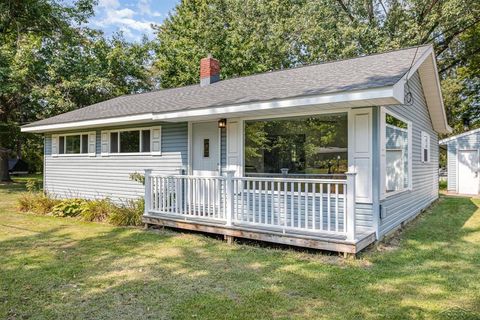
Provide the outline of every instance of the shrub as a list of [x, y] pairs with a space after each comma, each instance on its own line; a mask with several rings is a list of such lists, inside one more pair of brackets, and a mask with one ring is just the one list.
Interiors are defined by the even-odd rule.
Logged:
[[87, 221], [94, 221], [99, 222], [107, 220], [109, 215], [112, 210], [113, 205], [109, 199], [98, 200], [90, 201], [86, 202], [85, 206], [85, 210], [81, 214], [82, 220]]
[[64, 217], [75, 217], [81, 215], [87, 208], [87, 201], [80, 199], [65, 199], [56, 204], [51, 212], [53, 216]]
[[39, 214], [45, 215], [50, 213], [52, 212], [54, 207], [61, 201], [50, 197], [40, 193], [40, 194], [34, 203], [34, 205], [33, 212]]
[[44, 215], [49, 213], [53, 211], [54, 206], [58, 204], [59, 200], [49, 197], [41, 193], [35, 192], [28, 192], [22, 194], [18, 199], [19, 210], [26, 212], [31, 212]]
[[37, 179], [29, 178], [26, 182], [26, 187], [27, 191], [33, 193], [38, 191], [38, 183]]
[[144, 199], [137, 199], [135, 200], [129, 200], [123, 205], [116, 205], [112, 206], [112, 209], [108, 220], [111, 224], [119, 226], [129, 226], [127, 225], [137, 226], [142, 224], [141, 218], [143, 214], [144, 210]]
[[129, 174], [129, 176], [130, 180], [135, 181], [144, 185], [145, 183], [145, 176], [143, 174], [136, 172]]
[[29, 193], [25, 193], [21, 194], [17, 201], [18, 201], [18, 208], [20, 211], [27, 212], [32, 211], [34, 203], [35, 203], [37, 195], [33, 193], [27, 192]]

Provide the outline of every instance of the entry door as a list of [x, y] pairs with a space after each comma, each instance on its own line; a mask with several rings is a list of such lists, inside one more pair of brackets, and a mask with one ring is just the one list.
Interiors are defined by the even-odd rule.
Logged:
[[478, 194], [480, 182], [479, 177], [479, 156], [477, 150], [459, 150], [458, 152], [459, 170], [458, 174], [459, 194]]
[[196, 123], [192, 124], [192, 170], [194, 175], [203, 176], [214, 176], [219, 175], [220, 158], [219, 157], [219, 130], [217, 126], [217, 122], [203, 122], [201, 123]]

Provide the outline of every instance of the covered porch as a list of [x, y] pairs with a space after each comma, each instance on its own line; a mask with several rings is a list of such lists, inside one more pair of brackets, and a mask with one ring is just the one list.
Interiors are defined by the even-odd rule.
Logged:
[[347, 173], [345, 179], [311, 179], [263, 177], [234, 177], [234, 171], [228, 171], [222, 176], [162, 175], [146, 169], [145, 180], [145, 214], [142, 220], [147, 224], [153, 224], [225, 235], [227, 238], [236, 237], [349, 253], [356, 253], [375, 240], [374, 232], [355, 230], [355, 173]]
[[318, 110], [303, 113], [252, 115], [234, 118], [189, 121], [188, 146], [188, 164], [176, 173], [167, 174], [146, 170], [145, 198], [146, 204], [144, 219], [145, 223], [223, 234], [227, 237], [238, 237], [350, 253], [356, 253], [375, 240], [373, 221], [372, 187], [373, 183], [372, 162], [373, 108], [345, 108]]

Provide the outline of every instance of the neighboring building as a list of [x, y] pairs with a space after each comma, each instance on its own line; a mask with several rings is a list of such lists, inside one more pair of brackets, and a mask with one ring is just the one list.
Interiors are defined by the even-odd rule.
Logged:
[[[430, 45], [391, 52], [219, 81], [220, 62], [212, 58], [201, 59], [201, 84], [120, 97], [24, 126], [21, 131], [43, 133], [45, 137], [45, 191], [59, 197], [111, 198], [118, 199], [146, 196], [145, 222], [248, 238], [330, 250], [355, 253], [417, 215], [438, 198], [438, 133], [449, 133], [441, 93], [434, 52]], [[146, 170], [146, 188], [129, 179], [129, 174]]]
[[447, 188], [448, 192], [461, 194], [476, 195], [480, 194], [480, 164], [479, 160], [480, 156], [480, 129], [476, 129], [444, 139], [439, 142], [441, 146], [446, 146], [447, 150]]
[[16, 158], [14, 159], [10, 159], [8, 160], [9, 172], [14, 175], [28, 174], [29, 170], [29, 167], [27, 163], [21, 159]]

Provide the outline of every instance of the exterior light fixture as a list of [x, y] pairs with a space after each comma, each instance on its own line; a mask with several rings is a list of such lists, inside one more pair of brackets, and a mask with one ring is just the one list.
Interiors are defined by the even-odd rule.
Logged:
[[226, 126], [227, 120], [225, 119], [220, 119], [218, 122], [218, 128], [226, 128]]

